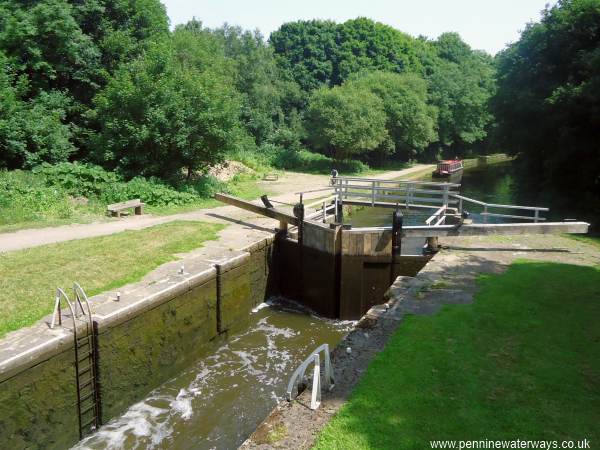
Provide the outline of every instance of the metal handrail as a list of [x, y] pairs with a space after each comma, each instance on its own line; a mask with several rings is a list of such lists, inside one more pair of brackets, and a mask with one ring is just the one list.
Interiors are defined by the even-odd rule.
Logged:
[[75, 297], [84, 315], [86, 315], [81, 302], [82, 298], [87, 308], [87, 315], [89, 324], [92, 330], [93, 326], [93, 322], [92, 318], [91, 307], [87, 295], [83, 289], [76, 281], [73, 285], [73, 289], [75, 294]]
[[356, 181], [365, 182], [369, 183], [374, 182], [386, 184], [400, 184], [415, 185], [440, 186], [459, 187], [462, 185], [457, 183], [433, 182], [416, 181], [406, 180], [388, 180], [373, 178], [351, 177], [335, 177], [331, 179], [333, 185], [334, 185], [341, 181]]
[[77, 317], [76, 313], [76, 309], [74, 309], [72, 304], [64, 290], [60, 288], [56, 289], [55, 305], [50, 325], [50, 329], [53, 329], [55, 325], [56, 317], [58, 314], [58, 324], [62, 326], [62, 319], [61, 298], [65, 299], [67, 303], [72, 316], [74, 328], [74, 333], [76, 333], [75, 318]]
[[324, 385], [329, 391], [334, 388], [335, 382], [332, 371], [329, 348], [328, 344], [323, 344], [312, 352], [294, 372], [291, 377], [287, 387], [286, 396], [287, 401], [292, 402], [299, 394], [299, 387], [305, 375], [306, 370], [311, 363], [314, 363], [313, 384], [311, 395], [311, 409], [317, 409], [320, 403], [321, 393], [320, 368], [320, 358], [319, 354], [323, 353], [324, 358], [325, 376]]
[[[489, 203], [477, 200], [454, 193], [450, 193], [451, 196], [459, 200], [459, 213], [463, 213], [463, 202], [471, 203], [483, 206], [484, 210], [481, 214], [484, 218], [484, 222], [487, 221], [487, 217], [498, 217], [519, 219], [532, 220], [535, 222], [547, 220], [540, 216], [540, 212], [548, 212], [550, 208], [542, 207], [512, 205]], [[514, 215], [488, 212], [488, 208], [509, 209], [531, 211], [535, 211], [533, 216]]]
[[434, 219], [438, 218], [438, 219], [432, 226], [436, 227], [440, 225], [445, 222], [446, 218], [446, 215], [447, 205], [444, 205], [441, 207], [432, 214], [425, 222], [427, 225], [431, 225]]

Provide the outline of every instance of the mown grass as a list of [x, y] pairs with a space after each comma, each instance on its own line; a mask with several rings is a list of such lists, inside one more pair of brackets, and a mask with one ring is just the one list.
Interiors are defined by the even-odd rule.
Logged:
[[0, 253], [0, 331], [0, 336], [33, 323], [52, 311], [54, 291], [58, 287], [69, 288], [73, 282], [79, 282], [90, 296], [138, 280], [161, 264], [176, 259], [176, 254], [186, 252], [201, 246], [203, 242], [217, 238], [217, 233], [224, 225], [187, 221], [177, 221], [136, 231], [128, 231], [108, 236], [71, 241], [7, 253]]
[[556, 440], [589, 439], [593, 449], [600, 444], [600, 283], [600, 269], [591, 267], [522, 261], [512, 264], [503, 275], [481, 277], [481, 289], [472, 305], [446, 307], [435, 316], [408, 316], [383, 351], [374, 359], [349, 400], [324, 430], [315, 445], [315, 449], [430, 449], [430, 440]]

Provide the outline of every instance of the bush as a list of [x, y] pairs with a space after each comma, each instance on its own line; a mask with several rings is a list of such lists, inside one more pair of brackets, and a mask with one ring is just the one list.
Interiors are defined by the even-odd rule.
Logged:
[[198, 200], [198, 196], [189, 192], [180, 192], [154, 178], [146, 179], [142, 177], [137, 177], [127, 182], [123, 182], [106, 185], [100, 197], [101, 201], [105, 203], [112, 203], [125, 201], [135, 198], [140, 198], [145, 204], [153, 206], [182, 205], [192, 203]]
[[72, 217], [75, 210], [75, 206], [70, 197], [62, 190], [47, 186], [42, 178], [25, 171], [17, 170], [9, 172], [0, 170], [0, 225], [46, 220], [66, 219]]
[[214, 177], [209, 175], [206, 175], [192, 181], [186, 182], [179, 187], [179, 191], [189, 192], [204, 198], [209, 198], [213, 197], [215, 193], [227, 191], [227, 183], [221, 181]]
[[290, 150], [282, 150], [276, 154], [273, 160], [273, 165], [278, 168], [282, 169], [321, 173], [329, 173], [333, 168], [344, 173], [360, 173], [368, 170], [368, 166], [360, 161], [354, 160], [349, 160], [337, 161], [321, 154], [315, 153], [305, 150], [294, 151]]
[[34, 173], [42, 175], [46, 179], [46, 184], [50, 186], [59, 187], [72, 196], [85, 197], [87, 198], [100, 196], [108, 186], [121, 181], [121, 178], [115, 172], [109, 172], [98, 166], [75, 163], [66, 163], [55, 164], [57, 165], [44, 164], [33, 169]]
[[149, 178], [137, 177], [125, 183], [117, 173], [107, 171], [98, 166], [76, 163], [62, 163], [55, 165], [45, 164], [34, 169], [34, 173], [41, 176], [37, 178], [45, 181], [46, 186], [54, 188], [74, 197], [85, 197], [89, 199], [97, 199], [102, 203], [111, 203], [124, 201], [135, 198], [139, 198], [145, 203], [152, 206], [179, 205], [188, 204], [198, 200], [198, 194], [202, 195], [202, 192], [197, 192], [193, 189], [181, 192], [156, 178]]

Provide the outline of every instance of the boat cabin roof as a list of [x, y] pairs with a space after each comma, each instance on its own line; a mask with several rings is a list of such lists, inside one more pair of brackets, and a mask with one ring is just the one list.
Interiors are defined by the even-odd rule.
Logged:
[[460, 159], [454, 159], [452, 160], [443, 160], [438, 162], [438, 164], [450, 164], [462, 162]]

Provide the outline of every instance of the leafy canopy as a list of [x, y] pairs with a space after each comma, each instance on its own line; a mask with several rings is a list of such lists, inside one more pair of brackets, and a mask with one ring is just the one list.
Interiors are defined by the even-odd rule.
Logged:
[[177, 29], [170, 38], [155, 44], [141, 57], [127, 65], [122, 66], [106, 88], [95, 98], [96, 120], [103, 126], [96, 140], [97, 158], [106, 164], [119, 169], [129, 176], [140, 175], [154, 175], [169, 178], [177, 175], [183, 166], [187, 169], [190, 176], [193, 171], [221, 161], [232, 142], [238, 122], [239, 108], [239, 98], [233, 86], [229, 64], [219, 51], [218, 42], [208, 34], [184, 29]]

